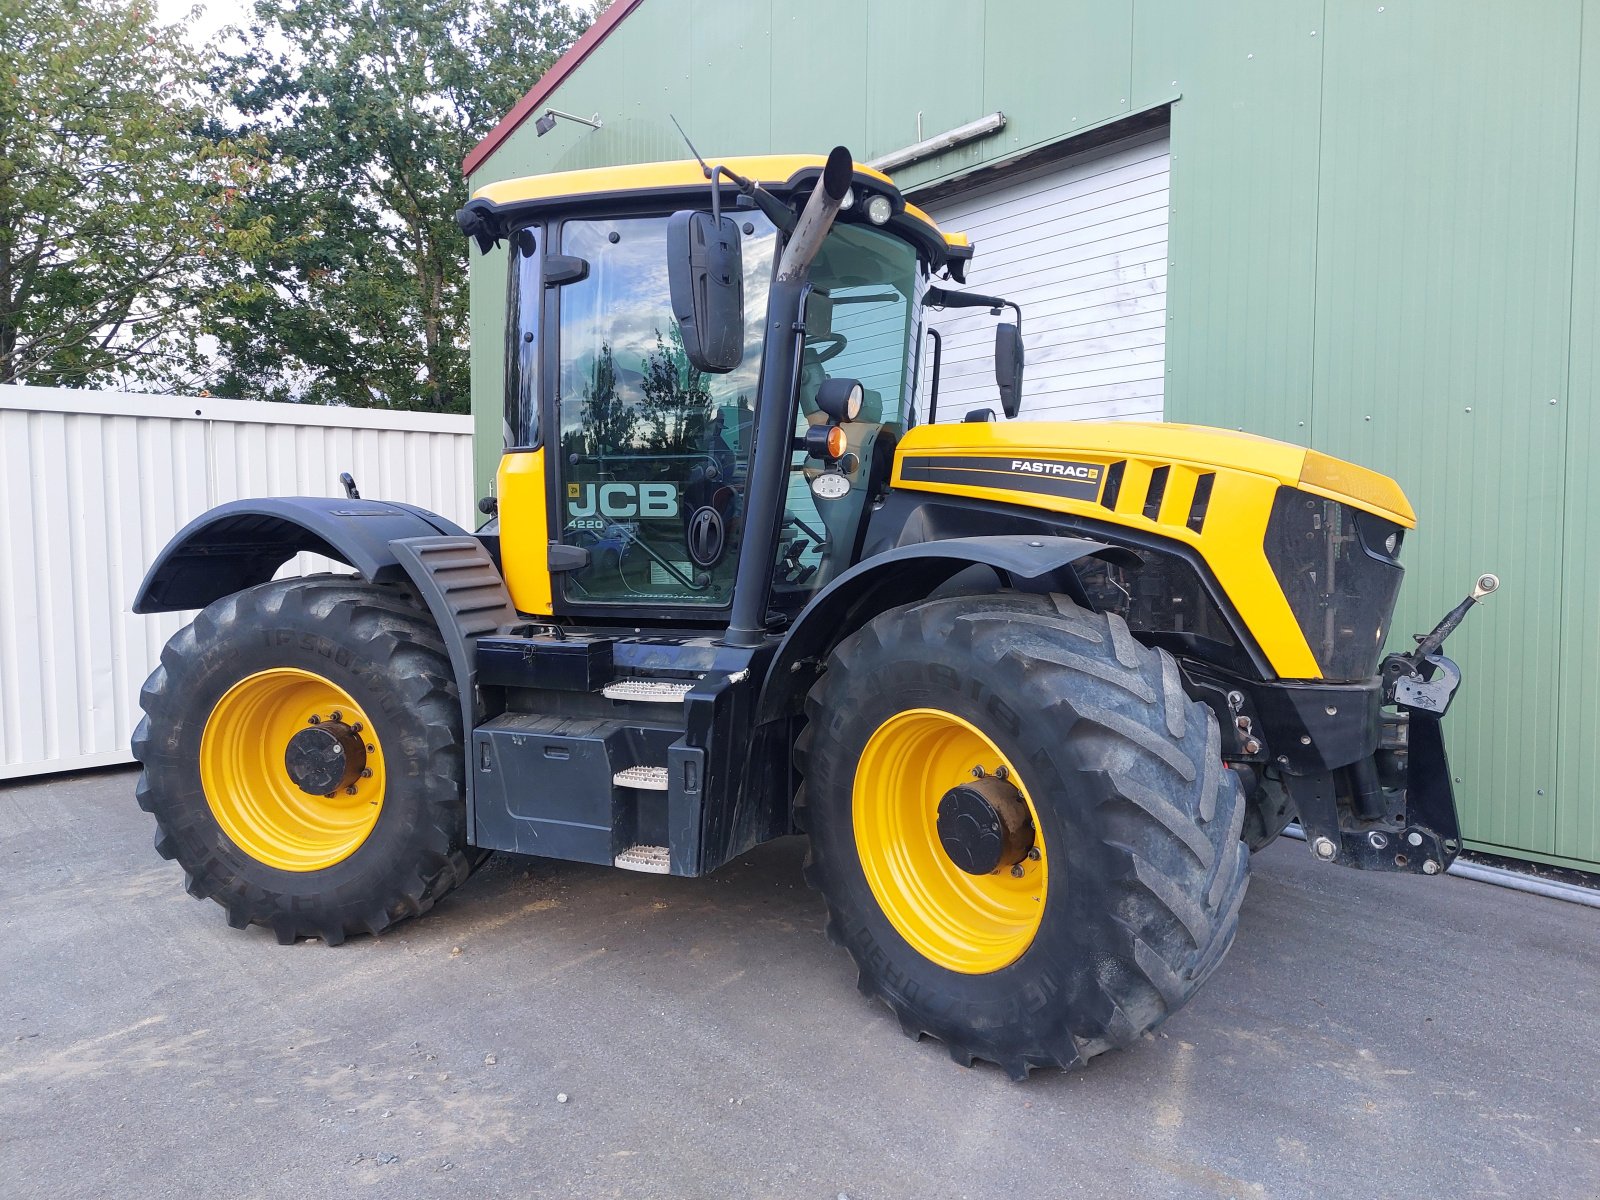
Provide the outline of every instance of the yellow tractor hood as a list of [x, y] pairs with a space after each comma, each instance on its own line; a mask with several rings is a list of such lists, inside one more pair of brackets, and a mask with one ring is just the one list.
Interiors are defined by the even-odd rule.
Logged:
[[1099, 464], [1132, 459], [1193, 469], [1246, 472], [1369, 511], [1409, 528], [1415, 528], [1415, 513], [1399, 485], [1387, 476], [1310, 449], [1246, 433], [1196, 425], [1138, 422], [973, 422], [918, 426], [899, 442], [898, 457], [934, 455], [1030, 458], [1078, 457]]

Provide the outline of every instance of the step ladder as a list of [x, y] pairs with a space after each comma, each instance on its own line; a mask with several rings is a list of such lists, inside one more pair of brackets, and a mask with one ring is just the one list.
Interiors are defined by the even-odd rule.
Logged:
[[646, 678], [623, 678], [604, 685], [601, 694], [609, 699], [627, 702], [680, 704], [694, 685], [693, 681]]

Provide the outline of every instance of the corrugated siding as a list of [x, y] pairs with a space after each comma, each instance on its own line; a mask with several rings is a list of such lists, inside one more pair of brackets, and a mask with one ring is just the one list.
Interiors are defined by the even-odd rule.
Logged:
[[[1451, 640], [1448, 651], [1463, 664], [1466, 681], [1446, 725], [1463, 826], [1473, 844], [1556, 854], [1558, 682], [1566, 670], [1594, 671], [1564, 659], [1559, 650], [1568, 406], [1566, 400], [1571, 302], [1580, 15], [1577, 3], [1484, 7], [1462, 22], [1457, 5], [1439, 2], [1330, 7], [1325, 31], [1311, 444], [1397, 477], [1419, 514], [1419, 530], [1406, 544], [1407, 581], [1393, 640], [1399, 646], [1458, 601], [1481, 570], [1497, 571], [1506, 584]], [[1389, 136], [1401, 113], [1405, 137]]]
[[1600, 865], [1600, 622], [1594, 618], [1600, 603], [1600, 0], [1588, 0], [1583, 11], [1580, 98], [1578, 116], [1570, 364], [1566, 411], [1564, 527], [1559, 567], [1562, 618], [1557, 657], [1562, 665], [1557, 736], [1555, 842], [1561, 857]]
[[[255, 495], [341, 495], [338, 472], [349, 469], [365, 495], [420, 504], [471, 528], [473, 508], [470, 418], [17, 387], [0, 388], [0, 778], [129, 761], [128, 742], [138, 717], [137, 694], [166, 641], [191, 614], [133, 615], [127, 609], [149, 563], [182, 525], [218, 503]], [[327, 561], [303, 556], [283, 573], [329, 568]]]
[[[971, 290], [1003, 296], [1022, 305], [1026, 361], [1022, 417], [1055, 420], [1162, 419], [1166, 309], [1169, 143], [1164, 136], [1099, 152], [1084, 160], [1035, 169], [939, 203], [929, 209], [942, 228], [965, 232], [977, 247], [967, 284]], [[970, 408], [999, 408], [994, 381], [994, 318], [982, 309], [930, 312], [927, 322], [944, 336], [938, 419], [959, 421]]]

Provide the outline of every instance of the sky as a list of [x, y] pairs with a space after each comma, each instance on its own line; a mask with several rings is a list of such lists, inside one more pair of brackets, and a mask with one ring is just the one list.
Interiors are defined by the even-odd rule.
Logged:
[[[186, 0], [156, 0], [156, 8], [160, 18], [164, 23], [185, 25], [188, 29], [190, 42], [197, 47], [205, 45], [222, 27], [229, 25], [244, 26], [248, 21], [252, 7], [251, 0]], [[195, 8], [201, 9], [200, 15], [195, 20], [190, 20], [190, 11]]]

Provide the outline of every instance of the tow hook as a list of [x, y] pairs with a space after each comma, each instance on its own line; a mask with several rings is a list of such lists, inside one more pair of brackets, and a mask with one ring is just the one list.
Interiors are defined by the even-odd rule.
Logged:
[[1461, 680], [1461, 672], [1452, 660], [1440, 653], [1445, 640], [1461, 623], [1470, 609], [1498, 589], [1500, 582], [1495, 574], [1485, 573], [1479, 576], [1471, 592], [1426, 635], [1417, 635], [1417, 648], [1408, 654], [1392, 654], [1386, 657], [1380, 669], [1384, 684], [1384, 703], [1439, 718], [1444, 715]]

